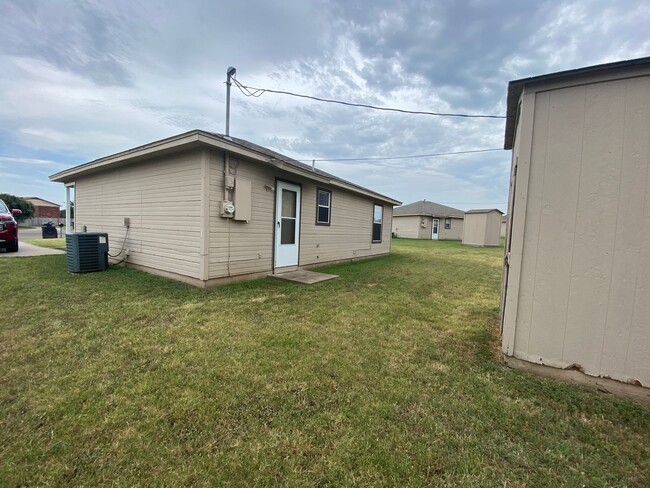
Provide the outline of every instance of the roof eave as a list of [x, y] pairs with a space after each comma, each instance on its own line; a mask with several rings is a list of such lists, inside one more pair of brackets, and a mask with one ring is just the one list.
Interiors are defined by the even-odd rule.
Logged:
[[650, 57], [640, 58], [620, 61], [590, 66], [569, 70], [551, 73], [510, 81], [508, 85], [507, 106], [506, 125], [504, 143], [504, 149], [508, 150], [513, 148], [516, 123], [517, 109], [522, 92], [527, 85], [536, 84], [541, 84], [563, 80], [569, 80], [583, 77], [587, 75], [628, 69], [632, 67], [650, 65]]
[[195, 146], [205, 145], [239, 155], [309, 179], [370, 197], [374, 199], [394, 205], [402, 205], [399, 201], [369, 190], [319, 175], [290, 165], [276, 159], [241, 146], [233, 141], [227, 141], [200, 130], [194, 130], [182, 134], [131, 149], [62, 171], [49, 177], [50, 181], [67, 183], [72, 181], [81, 174], [90, 174], [115, 165], [125, 164], [157, 156], [163, 153], [177, 152]]

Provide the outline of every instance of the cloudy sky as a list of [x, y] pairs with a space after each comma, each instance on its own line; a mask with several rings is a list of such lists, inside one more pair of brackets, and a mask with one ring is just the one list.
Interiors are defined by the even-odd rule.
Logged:
[[[225, 74], [228, 66], [237, 67], [237, 79], [243, 84], [353, 102], [414, 110], [504, 115], [508, 80], [596, 64], [650, 55], [650, 5], [647, 0], [511, 1], [487, 0], [365, 0], [241, 0], [234, 2], [211, 0], [101, 0], [0, 0], [0, 192], [39, 197], [61, 203], [65, 200], [63, 185], [48, 182], [48, 176], [65, 168], [195, 128], [223, 132], [225, 116]], [[380, 112], [323, 103], [268, 93], [259, 98], [247, 98], [234, 89], [232, 99], [231, 134], [268, 147], [300, 160], [402, 156], [503, 147], [504, 120], [458, 119]], [[468, 155], [372, 161], [317, 161], [317, 167], [407, 203], [425, 199], [460, 208], [494, 207], [506, 210], [510, 152], [502, 150]]]

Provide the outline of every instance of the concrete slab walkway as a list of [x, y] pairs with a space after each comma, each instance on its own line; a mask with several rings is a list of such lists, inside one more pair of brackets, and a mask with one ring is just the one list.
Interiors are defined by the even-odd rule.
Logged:
[[0, 258], [19, 257], [24, 257], [39, 256], [48, 255], [65, 254], [65, 252], [61, 250], [42, 247], [27, 243], [23, 241], [19, 241], [19, 248], [18, 252], [7, 252], [4, 250], [0, 250]]
[[338, 275], [336, 275], [321, 273], [305, 270], [297, 270], [275, 274], [270, 274], [271, 277], [282, 280], [300, 284], [313, 284], [338, 278]]

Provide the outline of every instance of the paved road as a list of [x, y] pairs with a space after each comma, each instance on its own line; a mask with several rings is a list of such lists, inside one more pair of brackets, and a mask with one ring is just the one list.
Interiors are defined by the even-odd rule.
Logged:
[[19, 248], [18, 252], [7, 253], [4, 249], [0, 249], [0, 258], [11, 257], [24, 257], [48, 255], [60, 254], [64, 254], [64, 251], [36, 246], [25, 242], [28, 239], [35, 239], [43, 237], [40, 227], [35, 229], [19, 229]]

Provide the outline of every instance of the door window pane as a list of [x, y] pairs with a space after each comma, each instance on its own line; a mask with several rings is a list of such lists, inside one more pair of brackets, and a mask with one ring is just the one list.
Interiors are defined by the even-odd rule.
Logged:
[[296, 218], [284, 218], [284, 216], [281, 220], [281, 244], [295, 244], [295, 240]]
[[282, 217], [296, 217], [297, 197], [296, 192], [286, 189], [282, 189]]

